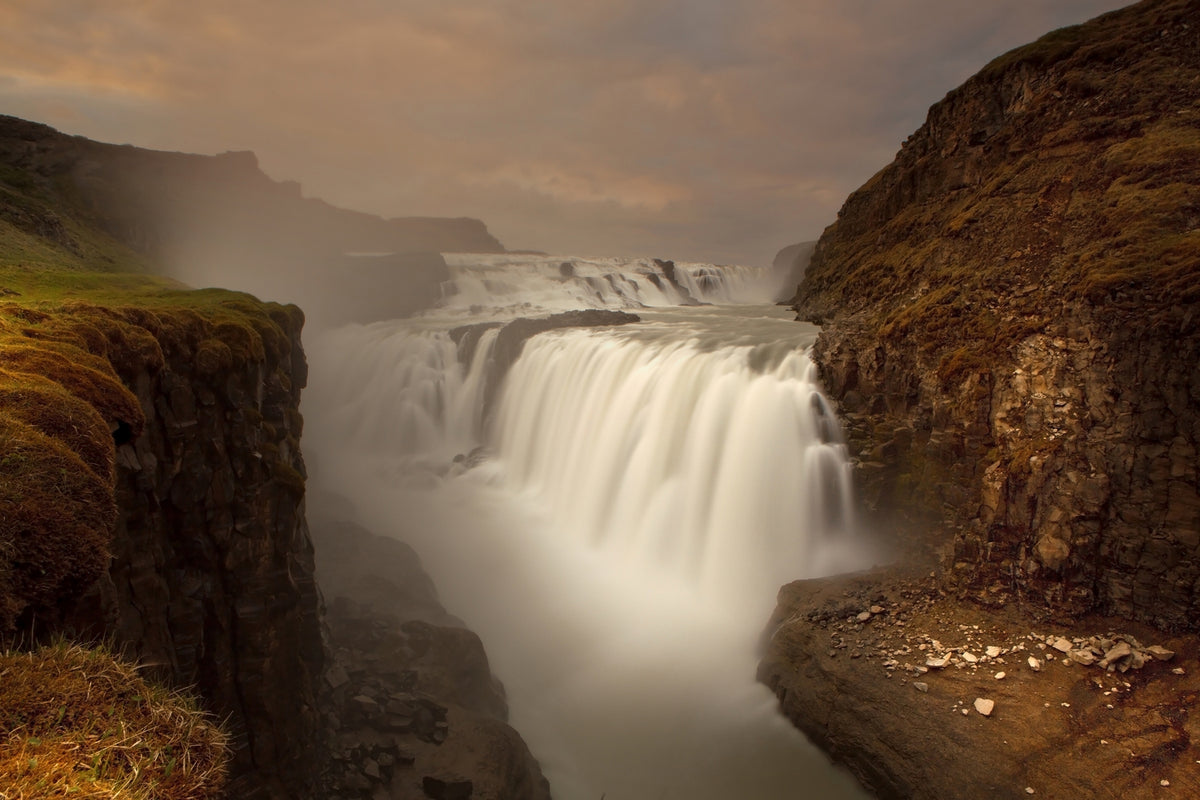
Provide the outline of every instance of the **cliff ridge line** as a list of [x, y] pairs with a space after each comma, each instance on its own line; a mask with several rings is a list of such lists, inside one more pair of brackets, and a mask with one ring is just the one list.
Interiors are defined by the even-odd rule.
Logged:
[[1200, 6], [1186, 0], [1147, 0], [1005, 54], [938, 103], [891, 163], [851, 196], [820, 240], [793, 302], [801, 317], [828, 323], [813, 352], [822, 377], [846, 419], [866, 496], [883, 524], [904, 529], [905, 547], [941, 564], [955, 589], [985, 603], [1025, 602], [1064, 613], [1098, 611], [1194, 631], [1200, 616], [1200, 433], [1200, 313]]

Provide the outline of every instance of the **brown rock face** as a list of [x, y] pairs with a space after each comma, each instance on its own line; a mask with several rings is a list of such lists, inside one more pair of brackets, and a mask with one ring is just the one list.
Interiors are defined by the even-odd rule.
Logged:
[[238, 321], [216, 322], [188, 312], [126, 312], [155, 338], [163, 356], [156, 364], [116, 358], [114, 367], [138, 399], [145, 417], [144, 432], [116, 448], [118, 513], [109, 570], [80, 604], [70, 623], [80, 633], [105, 637], [169, 685], [194, 687], [208, 709], [227, 722], [235, 749], [229, 796], [252, 798], [299, 798], [309, 792], [316, 732], [315, 687], [323, 661], [312, 550], [304, 515], [304, 468], [298, 445], [301, 423], [297, 408], [307, 369], [299, 343], [302, 316], [296, 307], [254, 306], [260, 310]]
[[549, 786], [526, 744], [507, 723], [508, 709], [503, 687], [493, 675], [481, 639], [445, 611], [415, 551], [401, 541], [373, 535], [352, 521], [353, 509], [332, 495], [314, 492], [312, 528], [317, 547], [319, 578], [330, 608], [325, 620], [330, 652], [320, 697], [324, 721], [325, 764], [319, 796], [427, 797], [469, 797], [481, 800], [548, 800]]
[[[781, 711], [879, 799], [942, 800], [953, 798], [1091, 797], [1156, 798], [1166, 790], [1190, 797], [1200, 792], [1194, 743], [1200, 724], [1189, 712], [1200, 681], [1191, 668], [1175, 667], [1195, 658], [1197, 638], [1184, 632], [1172, 638], [1128, 620], [1086, 617], [1069, 628], [1021, 613], [1017, 608], [991, 608], [960, 602], [938, 590], [933, 579], [880, 571], [798, 582], [782, 587], [757, 676], [780, 698]], [[1147, 655], [1136, 659], [1130, 642], [1169, 644], [1136, 648]], [[1088, 648], [1092, 642], [1107, 656], [1099, 661]]]
[[794, 302], [801, 317], [828, 323], [814, 350], [823, 379], [844, 414], [869, 501], [883, 526], [902, 528], [907, 548], [943, 560], [958, 591], [993, 604], [1019, 599], [1070, 613], [1098, 610], [1176, 628], [1195, 629], [1200, 619], [1200, 370], [1200, 25], [1200, 6], [1186, 0], [1149, 0], [1074, 28], [1063, 29], [999, 58], [931, 109], [926, 123], [906, 141], [895, 161], [853, 194], [821, 239]]

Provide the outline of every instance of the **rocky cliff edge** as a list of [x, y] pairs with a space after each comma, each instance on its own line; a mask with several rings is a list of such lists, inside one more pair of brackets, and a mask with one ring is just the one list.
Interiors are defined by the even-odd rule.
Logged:
[[1062, 29], [1000, 57], [930, 110], [926, 123], [906, 141], [893, 162], [852, 195], [821, 238], [794, 301], [801, 317], [827, 323], [814, 351], [822, 379], [838, 403], [849, 430], [866, 495], [884, 529], [903, 532], [904, 552], [923, 552], [947, 568], [947, 580], [965, 595], [996, 605], [1019, 601], [1067, 613], [1097, 611], [1194, 631], [1200, 619], [1200, 271], [1200, 5], [1188, 0], [1148, 0], [1080, 26]]

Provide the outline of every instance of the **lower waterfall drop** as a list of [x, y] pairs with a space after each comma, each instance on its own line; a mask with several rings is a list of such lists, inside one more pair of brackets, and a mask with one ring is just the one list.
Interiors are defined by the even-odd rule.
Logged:
[[[463, 321], [464, 308], [451, 307], [425, 317], [326, 331], [310, 346], [313, 378], [305, 400], [306, 444], [317, 482], [351, 499], [367, 528], [405, 540], [418, 550], [447, 608], [479, 633], [510, 701], [510, 721], [530, 745], [559, 800], [862, 798], [861, 790], [777, 713], [775, 697], [755, 680], [758, 641], [780, 585], [787, 581], [868, 566], [872, 559], [853, 532], [849, 467], [835, 418], [818, 390], [806, 351], [817, 331], [769, 305], [639, 309], [644, 322], [615, 328], [554, 330], [528, 339], [490, 408], [483, 408], [494, 329], [462, 353], [449, 332]], [[554, 308], [552, 281], [514, 270], [506, 285], [536, 284], [539, 308]], [[494, 284], [507, 264], [484, 263]], [[468, 314], [468, 321], [505, 316], [485, 310]], [[562, 292], [580, 289], [562, 280]]]

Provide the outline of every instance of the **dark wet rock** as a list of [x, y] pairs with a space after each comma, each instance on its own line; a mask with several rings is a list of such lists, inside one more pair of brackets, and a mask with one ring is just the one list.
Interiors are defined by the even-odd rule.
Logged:
[[682, 299], [682, 305], [703, 305], [703, 303], [693, 296], [690, 292], [678, 279], [676, 272], [676, 266], [673, 261], [657, 259], [657, 258], [652, 261], [662, 272], [666, 280], [679, 294]]
[[433, 790], [456, 796], [509, 800], [546, 800], [549, 788], [527, 746], [507, 723], [507, 706], [502, 685], [493, 677], [480, 638], [444, 610], [415, 552], [407, 544], [374, 535], [345, 518], [351, 511], [345, 503], [314, 489], [310, 510], [320, 582], [329, 601], [325, 619], [330, 661], [319, 702], [324, 713], [324, 770], [320, 783], [324, 796], [410, 799], [425, 796], [427, 779], [438, 781]]
[[143, 336], [163, 354], [160, 366], [115, 358], [113, 367], [137, 398], [145, 417], [144, 431], [119, 443], [115, 494], [120, 513], [113, 535], [109, 569], [64, 621], [64, 629], [80, 639], [101, 639], [143, 664], [153, 679], [198, 693], [204, 706], [225, 722], [234, 742], [230, 796], [294, 800], [309, 796], [319, 720], [315, 700], [324, 660], [311, 543], [304, 513], [304, 464], [298, 444], [302, 424], [297, 405], [308, 371], [299, 340], [303, 317], [298, 309], [275, 306], [270, 318], [282, 335], [268, 347], [237, 353], [216, 373], [195, 357], [210, 335], [198, 316], [182, 327], [149, 311], [126, 312], [144, 320]]
[[473, 792], [472, 782], [468, 780], [445, 780], [427, 775], [423, 780], [422, 787], [425, 795], [436, 800], [466, 800], [472, 796]]

